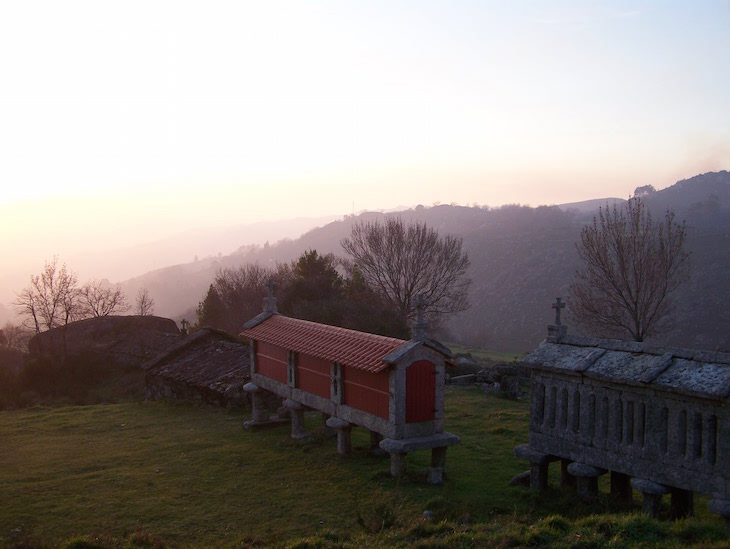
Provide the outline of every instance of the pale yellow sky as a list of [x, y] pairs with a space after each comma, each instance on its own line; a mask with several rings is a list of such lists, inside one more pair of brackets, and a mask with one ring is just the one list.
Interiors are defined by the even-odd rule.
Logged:
[[661, 2], [333, 1], [109, 2], [3, 2], [0, 12], [0, 252], [9, 265], [33, 265], [36, 272], [52, 254], [71, 250], [122, 247], [163, 237], [190, 228], [408, 206], [438, 202], [497, 206], [505, 203], [552, 204], [609, 196], [628, 197], [638, 185], [652, 184], [660, 189], [699, 173], [730, 168], [730, 72], [726, 56], [730, 48], [730, 5], [727, 1]]

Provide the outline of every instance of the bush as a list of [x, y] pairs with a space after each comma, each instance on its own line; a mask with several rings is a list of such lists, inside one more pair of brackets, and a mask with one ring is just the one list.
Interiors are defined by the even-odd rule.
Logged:
[[143, 376], [141, 368], [113, 362], [97, 353], [86, 351], [63, 357], [53, 357], [34, 355], [27, 359], [24, 365], [13, 378], [0, 377], [0, 409], [21, 408], [40, 404], [49, 405], [84, 405], [131, 398], [143, 398]]

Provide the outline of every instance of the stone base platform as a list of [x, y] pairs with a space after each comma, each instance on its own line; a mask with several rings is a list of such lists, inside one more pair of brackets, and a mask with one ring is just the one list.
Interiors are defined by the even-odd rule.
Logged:
[[559, 460], [559, 457], [536, 451], [530, 448], [528, 444], [523, 444], [514, 448], [514, 454], [517, 458], [527, 460], [530, 464], [530, 477], [529, 484], [531, 491], [540, 491], [547, 489], [548, 471], [548, 467], [551, 462]]
[[438, 433], [419, 437], [400, 439], [383, 439], [379, 444], [381, 448], [391, 455], [391, 475], [395, 477], [402, 475], [406, 470], [406, 458], [408, 452], [422, 450], [431, 449], [431, 467], [427, 469], [427, 481], [431, 484], [441, 484], [445, 470], [446, 451], [448, 447], [460, 444], [461, 440], [459, 436], [449, 433]]

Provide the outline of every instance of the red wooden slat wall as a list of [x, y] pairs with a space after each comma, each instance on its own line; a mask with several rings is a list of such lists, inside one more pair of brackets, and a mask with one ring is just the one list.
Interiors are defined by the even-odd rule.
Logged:
[[329, 399], [331, 395], [330, 385], [331, 367], [331, 362], [304, 354], [300, 354], [297, 358], [297, 365], [298, 387], [307, 392]]
[[344, 404], [385, 419], [389, 419], [389, 370], [376, 373], [367, 372], [349, 367], [344, 367], [342, 372], [344, 391]]
[[287, 383], [287, 350], [277, 346], [264, 342], [256, 342], [256, 367], [259, 374], [282, 383]]
[[427, 361], [419, 361], [410, 365], [406, 371], [406, 423], [433, 420], [435, 416], [435, 368], [433, 364]]

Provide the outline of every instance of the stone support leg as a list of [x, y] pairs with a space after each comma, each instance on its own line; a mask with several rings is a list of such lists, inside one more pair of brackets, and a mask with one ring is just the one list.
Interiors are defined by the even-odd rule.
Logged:
[[291, 438], [296, 439], [300, 439], [305, 438], [307, 434], [304, 428], [304, 413], [302, 409], [295, 410], [291, 410]]
[[530, 491], [543, 491], [547, 489], [548, 483], [548, 468], [549, 462], [530, 462]]
[[648, 516], [655, 517], [658, 515], [661, 503], [662, 496], [670, 492], [669, 488], [663, 485], [645, 479], [631, 478], [631, 486], [642, 493], [642, 512]]
[[595, 499], [598, 494], [598, 476], [589, 476], [587, 477], [576, 477], [576, 489], [580, 499], [585, 502], [589, 502]]
[[244, 422], [244, 428], [248, 431], [274, 427], [287, 422], [275, 416], [271, 416], [269, 411], [265, 404], [266, 398], [272, 394], [251, 382], [243, 386], [244, 391], [250, 395], [252, 408], [252, 420]]
[[267, 421], [269, 417], [269, 412], [263, 404], [263, 400], [261, 395], [259, 391], [251, 393], [252, 399], [252, 420], [255, 422], [260, 422]]
[[252, 420], [244, 422], [244, 428], [248, 431], [252, 431], [265, 428], [275, 427], [285, 422], [275, 416], [271, 416], [266, 403], [273, 394], [259, 387], [252, 382], [248, 382], [242, 389], [251, 396]]
[[598, 477], [606, 472], [606, 470], [597, 468], [590, 465], [578, 462], [574, 462], [569, 465], [567, 469], [568, 473], [576, 477], [576, 485], [578, 497], [585, 502], [589, 502], [595, 499], [598, 494]]
[[249, 394], [251, 398], [252, 414], [252, 422], [257, 423], [266, 422], [269, 418], [269, 412], [263, 404], [262, 391], [256, 384], [250, 382], [243, 387], [244, 391]]
[[630, 504], [633, 500], [633, 492], [630, 481], [631, 481], [630, 476], [615, 471], [611, 471], [610, 486], [610, 492], [613, 497], [623, 503]]
[[399, 477], [405, 474], [407, 467], [407, 453], [397, 453], [394, 452], [390, 453], [391, 463], [391, 477]]
[[288, 399], [284, 403], [284, 407], [290, 411], [291, 415], [291, 439], [299, 440], [311, 437], [304, 429], [304, 407], [301, 403]]
[[559, 459], [553, 456], [532, 450], [525, 444], [514, 448], [514, 453], [516, 457], [526, 460], [530, 463], [530, 491], [541, 491], [546, 489], [548, 484], [548, 467], [550, 462]]
[[568, 459], [561, 459], [561, 471], [560, 484], [561, 488], [576, 489], [576, 478], [568, 472], [568, 466], [573, 462]]
[[431, 449], [431, 467], [427, 469], [427, 480], [429, 484], [441, 484], [445, 473], [446, 455], [447, 447], [435, 447]]
[[730, 501], [722, 499], [711, 499], [708, 503], [708, 510], [712, 513], [717, 515], [723, 518], [725, 522], [726, 528], [729, 535], [730, 533]]
[[337, 450], [339, 455], [345, 456], [349, 456], [351, 453], [351, 428], [343, 428], [337, 430]]
[[351, 435], [352, 425], [349, 423], [339, 418], [334, 417], [328, 419], [326, 423], [327, 427], [335, 430], [337, 435], [337, 450], [339, 455], [348, 456], [351, 454]]

